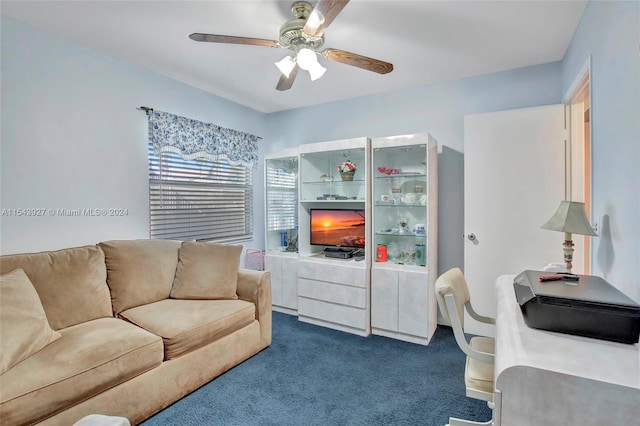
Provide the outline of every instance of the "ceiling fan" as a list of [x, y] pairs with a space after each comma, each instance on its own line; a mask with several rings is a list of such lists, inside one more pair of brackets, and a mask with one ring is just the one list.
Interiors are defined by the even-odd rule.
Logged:
[[314, 9], [308, 1], [295, 1], [290, 8], [295, 18], [285, 22], [281, 27], [279, 40], [275, 40], [214, 34], [194, 33], [189, 36], [193, 41], [253, 45], [287, 49], [294, 53], [275, 64], [283, 72], [275, 89], [282, 91], [290, 89], [300, 68], [309, 72], [312, 80], [320, 78], [326, 70], [317, 60], [318, 54], [329, 60], [361, 68], [381, 74], [385, 74], [393, 71], [393, 65], [390, 63], [334, 48], [321, 49], [324, 43], [324, 33], [327, 28], [350, 0], [319, 0]]

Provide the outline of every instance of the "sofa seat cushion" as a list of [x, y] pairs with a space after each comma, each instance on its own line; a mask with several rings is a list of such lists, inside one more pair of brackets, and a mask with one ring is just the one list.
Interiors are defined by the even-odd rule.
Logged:
[[162, 363], [163, 353], [162, 340], [157, 336], [120, 319], [114, 318], [101, 318], [59, 330], [62, 337], [48, 345], [38, 352], [18, 364], [0, 376], [0, 410], [3, 424], [28, 424], [41, 420], [89, 398], [158, 366]]
[[255, 307], [253, 303], [241, 300], [193, 300], [167, 299], [162, 301], [140, 306], [123, 312], [119, 315], [136, 325], [162, 337], [164, 342], [165, 360], [169, 360], [190, 352], [244, 327], [251, 324], [255, 319]]

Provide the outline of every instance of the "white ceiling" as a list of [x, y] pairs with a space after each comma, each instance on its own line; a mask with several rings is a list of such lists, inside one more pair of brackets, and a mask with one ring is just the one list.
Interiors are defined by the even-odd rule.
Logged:
[[571, 40], [587, 2], [583, 0], [565, 1], [395, 1], [352, 0], [338, 16], [325, 33], [325, 46], [341, 49], [393, 63], [394, 71], [385, 76], [320, 58], [327, 71], [321, 79], [311, 83], [306, 72], [300, 71], [291, 90], [283, 92], [274, 90], [280, 75], [273, 63], [287, 55], [286, 50], [265, 47], [194, 42], [187, 37], [194, 32], [278, 39], [280, 25], [292, 18], [290, 7], [293, 1], [251, 0], [217, 1], [3, 1], [0, 5], [2, 14], [56, 35], [191, 85], [262, 112], [272, 112], [423, 85], [561, 60]]

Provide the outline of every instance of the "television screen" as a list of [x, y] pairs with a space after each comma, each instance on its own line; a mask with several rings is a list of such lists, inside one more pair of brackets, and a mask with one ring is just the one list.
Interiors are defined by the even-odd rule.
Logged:
[[365, 247], [365, 210], [343, 209], [310, 209], [310, 244], [328, 246], [353, 247], [361, 248]]

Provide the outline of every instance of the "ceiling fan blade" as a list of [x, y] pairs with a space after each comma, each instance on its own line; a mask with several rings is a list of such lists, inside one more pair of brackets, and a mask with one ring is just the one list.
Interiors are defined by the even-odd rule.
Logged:
[[350, 0], [319, 0], [309, 17], [303, 29], [303, 32], [311, 36], [321, 36], [327, 28], [347, 4]]
[[276, 47], [277, 41], [265, 39], [222, 35], [198, 33], [189, 34], [189, 38], [195, 41], [202, 42], [208, 42], [223, 43], [236, 44], [253, 45], [271, 47]]
[[393, 71], [393, 64], [361, 55], [337, 49], [329, 48], [321, 52], [322, 56], [330, 60], [353, 66], [354, 66], [381, 74], [386, 74]]
[[299, 68], [300, 67], [296, 64], [292, 70], [288, 78], [282, 74], [279, 81], [276, 87], [277, 90], [282, 91], [289, 90], [292, 86], [297, 75]]

